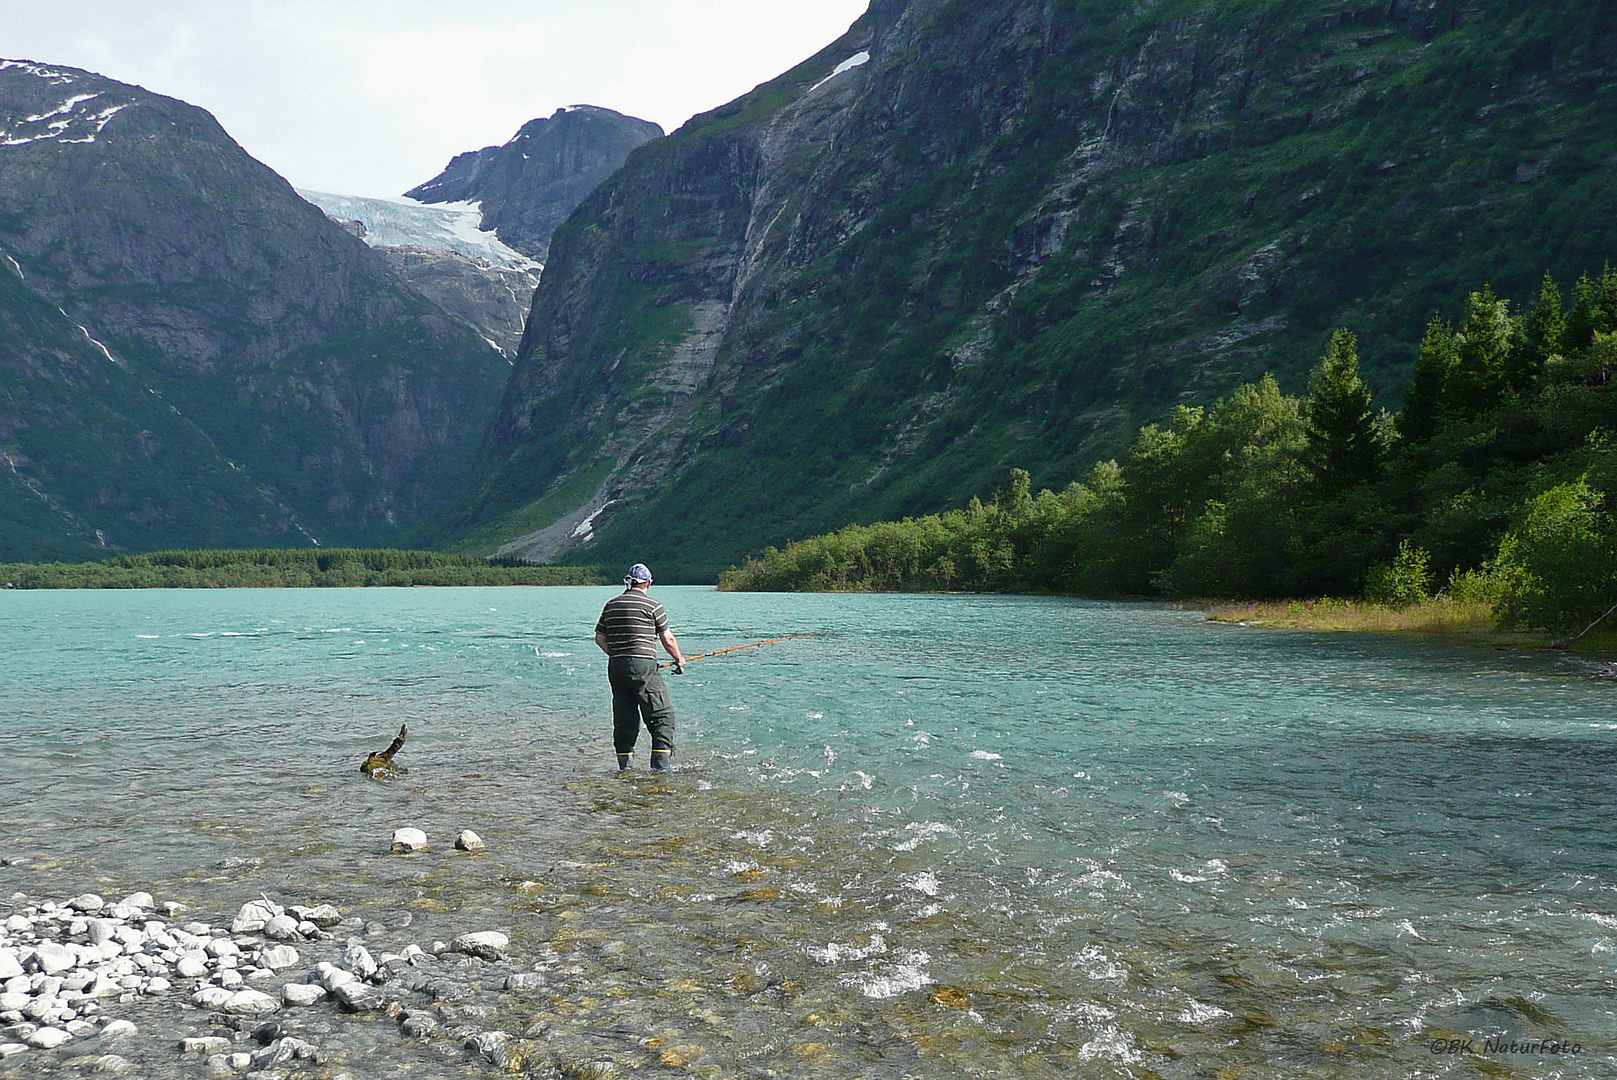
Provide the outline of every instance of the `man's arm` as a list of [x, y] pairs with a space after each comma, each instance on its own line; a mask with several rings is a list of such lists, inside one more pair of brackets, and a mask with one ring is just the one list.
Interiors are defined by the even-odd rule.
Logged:
[[599, 648], [605, 653], [610, 656], [610, 650], [607, 637], [604, 632], [597, 630], [594, 636], [594, 639]]
[[668, 653], [674, 660], [674, 670], [676, 674], [683, 673], [684, 659], [677, 641], [671, 631], [665, 630], [659, 634], [661, 642]]

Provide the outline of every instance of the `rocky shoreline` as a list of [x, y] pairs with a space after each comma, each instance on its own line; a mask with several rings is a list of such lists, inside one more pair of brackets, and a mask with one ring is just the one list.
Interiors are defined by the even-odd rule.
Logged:
[[[169, 1053], [180, 1072], [200, 1066], [213, 1075], [249, 1074], [269, 1080], [313, 1069], [336, 1080], [346, 1062], [340, 1044], [344, 1021], [384, 1018], [441, 1061], [481, 1060], [507, 1070], [559, 1065], [537, 1041], [545, 1032], [542, 1022], [518, 1036], [475, 1023], [494, 1014], [503, 994], [543, 987], [560, 958], [547, 947], [537, 963], [514, 963], [507, 934], [493, 930], [466, 933], [445, 941], [398, 943], [397, 928], [346, 916], [333, 905], [283, 905], [261, 895], [246, 902], [226, 926], [195, 920], [180, 902], [156, 903], [150, 893], [137, 892], [113, 904], [90, 892], [57, 902], [13, 894], [0, 943], [0, 1068], [29, 1063], [28, 1076], [77, 1069], [99, 1074], [128, 1073]], [[568, 1075], [608, 1076], [615, 1063], [568, 1060]], [[147, 1034], [144, 1013], [161, 1012], [153, 1026], [194, 1030], [178, 1038]]]

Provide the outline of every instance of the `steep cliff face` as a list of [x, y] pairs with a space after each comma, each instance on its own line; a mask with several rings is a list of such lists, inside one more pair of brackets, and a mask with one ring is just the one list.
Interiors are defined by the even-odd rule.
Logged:
[[114, 548], [291, 543], [398, 543], [459, 484], [509, 368], [495, 348], [397, 280], [381, 258], [295, 194], [285, 181], [243, 152], [205, 111], [85, 72], [29, 62], [0, 61], [0, 218], [5, 336], [0, 339], [0, 442], [13, 488], [34, 494], [7, 502], [22, 536], [57, 535], [69, 548], [89, 537]]
[[1544, 269], [1571, 278], [1617, 251], [1614, 205], [1613, 28], [1610, 6], [1535, 2], [1192, 0], [1123, 5], [1097, 0], [878, 0], [845, 37], [784, 76], [639, 151], [557, 231], [520, 355], [473, 494], [457, 523], [462, 541], [538, 558], [658, 559], [662, 572], [702, 578], [764, 545], [862, 520], [938, 509], [995, 488], [1013, 464], [1056, 486], [1080, 475], [1175, 403], [1205, 401], [1267, 369], [1298, 390], [1333, 325], [1358, 331], [1373, 385], [1393, 405], [1428, 315], [1486, 276], [1506, 295], [1533, 296]]
[[530, 121], [507, 143], [457, 155], [439, 176], [409, 191], [408, 197], [427, 203], [480, 202], [484, 229], [496, 232], [502, 242], [540, 262], [546, 262], [551, 235], [589, 193], [620, 167], [632, 149], [663, 135], [660, 125], [587, 104], [558, 110], [553, 116]]

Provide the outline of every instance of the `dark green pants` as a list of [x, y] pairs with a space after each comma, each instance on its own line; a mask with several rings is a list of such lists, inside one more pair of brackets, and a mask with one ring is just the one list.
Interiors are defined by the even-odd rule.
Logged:
[[613, 695], [614, 737], [616, 753], [629, 754], [635, 748], [642, 720], [651, 734], [653, 750], [673, 751], [674, 747], [675, 716], [672, 702], [656, 660], [631, 657], [615, 657], [609, 660], [608, 673]]

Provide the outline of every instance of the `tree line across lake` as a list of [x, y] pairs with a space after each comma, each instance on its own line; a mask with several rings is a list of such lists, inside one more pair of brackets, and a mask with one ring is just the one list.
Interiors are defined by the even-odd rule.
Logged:
[[605, 581], [595, 568], [534, 566], [514, 561], [491, 561], [475, 556], [416, 551], [356, 549], [265, 549], [220, 551], [180, 551], [118, 556], [101, 562], [0, 565], [0, 587], [32, 589], [73, 588], [261, 588], [415, 586], [595, 585]]
[[722, 576], [720, 588], [738, 590], [961, 591], [1049, 591], [1091, 596], [1266, 598], [1357, 595], [1397, 607], [1439, 596], [1490, 607], [1501, 626], [1573, 635], [1617, 605], [1617, 528], [1611, 515], [1617, 480], [1617, 273], [1609, 269], [1598, 279], [1582, 278], [1568, 299], [1547, 276], [1536, 304], [1522, 312], [1487, 288], [1470, 296], [1455, 324], [1435, 317], [1427, 330], [1402, 408], [1395, 416], [1376, 409], [1359, 372], [1354, 334], [1335, 332], [1302, 398], [1283, 394], [1272, 376], [1241, 387], [1209, 407], [1178, 407], [1165, 425], [1146, 425], [1120, 462], [1104, 462], [1062, 491], [1032, 491], [1028, 473], [1016, 469], [993, 500], [939, 515], [855, 526], [764, 553]]

